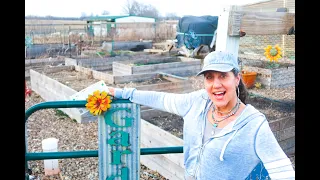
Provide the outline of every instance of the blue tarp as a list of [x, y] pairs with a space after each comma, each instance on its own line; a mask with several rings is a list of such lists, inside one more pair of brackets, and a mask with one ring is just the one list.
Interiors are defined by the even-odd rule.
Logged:
[[200, 44], [204, 44], [210, 46], [214, 33], [217, 28], [218, 20], [218, 16], [211, 16], [207, 15], [209, 16], [185, 16], [180, 19], [178, 23], [177, 34], [176, 39], [178, 40], [177, 45], [178, 48], [184, 45], [189, 49], [194, 49], [200, 45]]

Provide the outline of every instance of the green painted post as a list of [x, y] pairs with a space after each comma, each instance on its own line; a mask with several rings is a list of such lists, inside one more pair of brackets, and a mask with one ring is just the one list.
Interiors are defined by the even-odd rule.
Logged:
[[123, 180], [138, 180], [140, 176], [140, 144], [140, 106], [136, 104], [132, 103], [112, 103], [112, 107], [106, 112], [105, 112], [104, 116], [99, 116], [98, 120], [99, 142], [98, 156], [99, 158], [99, 180], [113, 180], [117, 177]]

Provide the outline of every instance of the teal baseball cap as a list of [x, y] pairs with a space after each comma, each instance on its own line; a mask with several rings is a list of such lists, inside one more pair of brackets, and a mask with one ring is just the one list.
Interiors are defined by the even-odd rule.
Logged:
[[204, 58], [202, 70], [195, 76], [198, 76], [202, 74], [206, 71], [211, 71], [228, 72], [232, 70], [232, 69], [236, 69], [239, 73], [240, 69], [238, 64], [238, 60], [232, 53], [224, 51], [214, 51], [210, 53]]

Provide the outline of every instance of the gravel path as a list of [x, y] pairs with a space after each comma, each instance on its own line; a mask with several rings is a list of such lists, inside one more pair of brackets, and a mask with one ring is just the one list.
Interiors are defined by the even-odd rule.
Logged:
[[[28, 152], [42, 152], [41, 141], [46, 138], [53, 137], [59, 139], [58, 146], [59, 151], [98, 150], [98, 125], [97, 121], [84, 124], [80, 124], [65, 116], [61, 111], [54, 109], [43, 109], [45, 110], [40, 110], [34, 113], [29, 117], [27, 122], [28, 144]], [[98, 157], [94, 157], [90, 158], [82, 158], [60, 159], [58, 160], [61, 173], [63, 180], [98, 180]], [[35, 176], [42, 180], [52, 180], [61, 179], [60, 175], [44, 176], [44, 163], [42, 159], [37, 161], [29, 161], [29, 168], [31, 168]], [[167, 179], [163, 177], [158, 173], [149, 169], [141, 164], [140, 179], [151, 179], [164, 180]], [[41, 102], [45, 102], [41, 97], [34, 92], [30, 96], [25, 104], [25, 110], [36, 104]], [[27, 87], [31, 87], [29, 81], [27, 81]]]

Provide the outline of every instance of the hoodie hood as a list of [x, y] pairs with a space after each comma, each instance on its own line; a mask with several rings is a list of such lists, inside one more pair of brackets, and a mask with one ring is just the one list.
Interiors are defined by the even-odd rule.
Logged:
[[245, 108], [241, 113], [236, 120], [236, 121], [233, 127], [233, 130], [237, 130], [239, 129], [252, 120], [256, 118], [254, 117], [261, 116], [265, 116], [250, 104], [247, 104]]

